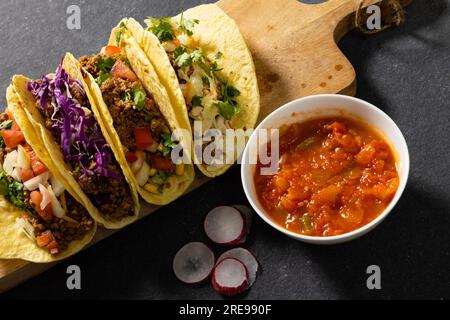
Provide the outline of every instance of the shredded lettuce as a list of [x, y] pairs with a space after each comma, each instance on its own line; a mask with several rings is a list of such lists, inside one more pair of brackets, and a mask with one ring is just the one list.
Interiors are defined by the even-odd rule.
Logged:
[[69, 76], [60, 64], [53, 79], [45, 76], [40, 80], [28, 83], [28, 89], [40, 103], [40, 107], [45, 110], [49, 104], [54, 106], [54, 111], [51, 119], [54, 123], [52, 127], [52, 133], [56, 141], [60, 144], [64, 157], [65, 161], [71, 164], [75, 170], [81, 172], [81, 177], [94, 176], [102, 176], [117, 179], [123, 179], [122, 173], [109, 169], [114, 160], [111, 148], [107, 143], [102, 133], [99, 125], [92, 112], [86, 112], [85, 110], [91, 110], [86, 93], [80, 82], [69, 77]]

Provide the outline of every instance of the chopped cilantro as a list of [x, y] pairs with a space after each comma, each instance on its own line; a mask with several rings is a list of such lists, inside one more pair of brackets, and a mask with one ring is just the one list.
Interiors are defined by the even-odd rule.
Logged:
[[24, 188], [23, 184], [17, 181], [9, 179], [7, 174], [4, 170], [0, 175], [0, 193], [9, 201], [18, 208], [24, 208]]
[[223, 53], [219, 51], [219, 52], [216, 53], [215, 58], [218, 60], [222, 58], [223, 57]]
[[132, 99], [131, 93], [129, 92], [125, 92], [121, 94], [121, 100], [126, 101], [128, 101]]
[[181, 55], [187, 52], [186, 48], [181, 46], [179, 47], [177, 47], [173, 53], [173, 58], [176, 62], [178, 60]]
[[204, 86], [209, 88], [210, 86], [210, 81], [208, 77], [202, 77], [202, 81]]
[[95, 80], [98, 85], [101, 86], [103, 82], [104, 82], [110, 78], [111, 78], [110, 74], [109, 73], [105, 73], [101, 71], [99, 75], [96, 80]]
[[221, 115], [227, 120], [229, 120], [237, 113], [237, 109], [235, 105], [234, 105], [228, 101], [223, 101], [225, 102], [220, 102], [218, 103], [219, 113]]
[[237, 97], [240, 96], [240, 91], [235, 88], [235, 87], [224, 82], [221, 86], [222, 95], [223, 95], [225, 99], [232, 99]]
[[230, 120], [239, 110], [237, 105], [236, 98], [240, 95], [240, 91], [233, 86], [225, 82], [221, 82], [221, 92], [224, 100], [218, 103], [219, 112], [226, 120]]
[[167, 180], [168, 176], [167, 172], [164, 170], [159, 170], [157, 172], [157, 176], [162, 180], [160, 181], [165, 182]]
[[191, 53], [191, 58], [194, 63], [197, 63], [203, 59], [201, 58], [205, 58], [204, 57], [203, 53], [201, 49], [198, 49], [196, 50]]
[[152, 177], [151, 181], [159, 186], [158, 189], [159, 192], [162, 192], [164, 187], [164, 184], [167, 180], [169, 176], [169, 174], [164, 170], [157, 170], [157, 172], [154, 177]]
[[210, 73], [218, 72], [219, 71], [223, 70], [223, 68], [219, 69], [218, 66], [216, 62], [212, 62], [214, 63], [211, 63], [210, 69]]
[[105, 81], [111, 77], [110, 72], [116, 61], [111, 57], [106, 57], [108, 58], [99, 58], [96, 64], [96, 67], [100, 70], [99, 75], [95, 81], [99, 86]]
[[117, 45], [119, 45], [121, 40], [122, 35], [125, 31], [127, 28], [124, 22], [121, 22], [119, 26], [119, 32], [116, 33], [115, 37]]
[[172, 151], [177, 145], [172, 139], [171, 134], [166, 132], [161, 134], [162, 140], [163, 138], [162, 144], [164, 148], [163, 155], [164, 157], [168, 157]]
[[182, 12], [179, 25], [179, 29], [183, 32], [189, 36], [191, 36], [193, 35], [193, 31], [191, 30], [196, 26], [194, 25], [199, 24], [199, 20], [197, 19], [186, 19], [185, 20], [184, 15]]
[[0, 130], [4, 129], [8, 130], [11, 129], [13, 122], [13, 120], [6, 120], [0, 124]]
[[5, 179], [1, 179], [0, 182], [0, 194], [4, 196], [7, 196], [9, 192], [9, 185], [7, 180]]
[[156, 116], [158, 116], [153, 113], [145, 109], [144, 110], [145, 114], [146, 112], [145, 121], [148, 122], [152, 122], [150, 121], [156, 117]]
[[146, 93], [141, 86], [137, 85], [135, 86], [134, 86], [132, 90], [133, 96], [133, 101], [135, 105], [138, 110], [142, 110], [144, 107], [146, 95]]
[[178, 66], [184, 68], [182, 67], [187, 67], [191, 65], [192, 63], [192, 58], [190, 54], [186, 52], [184, 52], [175, 59], [176, 62]]
[[169, 18], [163, 18], [157, 19], [150, 17], [148, 18], [151, 20], [152, 25], [147, 28], [147, 30], [152, 32], [161, 42], [164, 42], [169, 41], [174, 39], [175, 35], [171, 22]]
[[24, 185], [21, 183], [17, 181], [13, 181], [9, 186], [9, 196], [10, 200], [15, 206], [19, 208], [23, 208], [24, 206]]
[[116, 61], [112, 57], [109, 57], [105, 58], [99, 58], [96, 64], [96, 66], [101, 72], [105, 72], [109, 73], [114, 65]]
[[198, 96], [195, 96], [193, 97], [191, 102], [193, 107], [200, 106], [201, 106], [202, 101], [202, 97]]

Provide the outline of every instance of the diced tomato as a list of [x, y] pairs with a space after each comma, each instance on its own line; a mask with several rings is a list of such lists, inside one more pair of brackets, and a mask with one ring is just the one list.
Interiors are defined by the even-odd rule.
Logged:
[[40, 208], [41, 203], [43, 198], [41, 192], [37, 191], [32, 191], [30, 194], [30, 199], [31, 201], [34, 205], [35, 209], [38, 213], [40, 217], [46, 221], [50, 221], [53, 217], [53, 215], [52, 208], [50, 202], [42, 211]]
[[44, 163], [42, 163], [42, 162], [36, 154], [35, 151], [30, 148], [31, 149], [26, 149], [28, 153], [30, 158], [31, 166], [35, 176], [39, 175], [47, 171], [49, 171], [48, 170]]
[[17, 146], [25, 141], [25, 138], [23, 133], [20, 129], [20, 128], [15, 121], [14, 121], [11, 128], [9, 129], [4, 129], [1, 131], [1, 135], [6, 145], [6, 147], [13, 149], [17, 147]]
[[355, 159], [357, 163], [364, 165], [368, 165], [374, 158], [376, 154], [376, 149], [371, 145], [373, 144], [366, 144], [356, 156]]
[[32, 169], [21, 169], [20, 172], [20, 176], [23, 182], [27, 181], [34, 177], [34, 174]]
[[339, 195], [342, 190], [342, 186], [336, 185], [330, 185], [326, 187], [318, 191], [318, 192], [313, 195], [311, 199], [320, 204], [323, 204], [334, 205], [337, 200]]
[[53, 236], [50, 230], [47, 230], [40, 235], [36, 237], [36, 241], [38, 246], [40, 247], [44, 247], [50, 244], [53, 240]]
[[47, 171], [48, 170], [46, 166], [39, 160], [38, 160], [32, 163], [32, 169], [35, 175], [39, 175]]
[[50, 253], [51, 254], [55, 256], [56, 255], [60, 254], [61, 252], [60, 248], [58, 244], [55, 240], [52, 240], [46, 247]]
[[106, 46], [105, 51], [105, 56], [111, 56], [122, 53], [121, 52], [121, 48], [116, 46]]
[[127, 161], [130, 162], [135, 162], [138, 158], [136, 154], [132, 152], [127, 152], [126, 157]]
[[165, 158], [159, 155], [152, 155], [150, 159], [151, 165], [152, 167], [157, 169], [160, 170], [164, 170], [173, 171], [175, 167], [175, 166], [170, 159]]
[[116, 78], [120, 78], [127, 79], [131, 81], [135, 81], [137, 80], [137, 76], [135, 74], [124, 62], [119, 59], [118, 59], [112, 68], [110, 73], [112, 77]]
[[334, 122], [328, 125], [325, 125], [325, 129], [328, 131], [336, 132], [340, 133], [344, 133], [347, 132], [347, 127], [341, 122]]
[[137, 150], [141, 151], [145, 149], [153, 144], [153, 139], [150, 128], [135, 128], [134, 131], [134, 135], [135, 137]]
[[41, 202], [42, 202], [42, 194], [38, 191], [32, 191], [30, 194], [30, 198], [31, 202], [36, 206], [34, 207], [39, 207]]

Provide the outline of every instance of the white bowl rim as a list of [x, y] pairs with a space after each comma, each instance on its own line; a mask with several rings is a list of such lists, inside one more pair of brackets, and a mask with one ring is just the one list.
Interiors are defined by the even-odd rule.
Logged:
[[[373, 220], [357, 229], [340, 235], [324, 237], [318, 236], [310, 236], [304, 235], [287, 230], [269, 218], [265, 212], [261, 212], [255, 202], [258, 199], [253, 199], [247, 185], [245, 175], [246, 169], [249, 165], [241, 164], [241, 179], [244, 191], [248, 200], [253, 208], [264, 221], [279, 231], [297, 240], [303, 241], [314, 244], [337, 244], [353, 240], [369, 232], [387, 217], [391, 211], [395, 206], [403, 193], [406, 187], [409, 175], [410, 165], [410, 158], [407, 144], [403, 134], [395, 122], [383, 111], [374, 105], [364, 100], [355, 97], [339, 94], [316, 94], [291, 101], [278, 108], [266, 117], [257, 127], [251, 136], [244, 151], [242, 159], [248, 158], [248, 148], [257, 131], [273, 118], [284, 112], [284, 109], [296, 104], [301, 103], [320, 98], [332, 98], [356, 102], [361, 104], [382, 116], [399, 134], [400, 140], [397, 144], [403, 144], [405, 148], [405, 161], [402, 161], [402, 173], [399, 175], [400, 183], [394, 197], [386, 208]], [[398, 152], [398, 150], [393, 151]]]

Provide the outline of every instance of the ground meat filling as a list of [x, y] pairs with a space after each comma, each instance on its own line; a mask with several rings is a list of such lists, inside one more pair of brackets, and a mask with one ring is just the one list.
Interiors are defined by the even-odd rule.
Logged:
[[[134, 205], [129, 185], [125, 179], [116, 179], [100, 176], [83, 176], [76, 166], [79, 165], [74, 162], [72, 175], [79, 184], [81, 188], [101, 214], [105, 215], [112, 220], [118, 220], [122, 218], [134, 215]], [[53, 136], [58, 144], [61, 142], [60, 137], [53, 129], [54, 122], [51, 118], [54, 112], [54, 107], [49, 102], [44, 110], [40, 106], [40, 102], [36, 100], [36, 106], [44, 118], [46, 127], [52, 132]], [[119, 164], [114, 160], [108, 169], [115, 172], [122, 172]], [[76, 91], [70, 90], [74, 97], [77, 95]], [[97, 163], [92, 162], [92, 169]]]
[[[125, 148], [125, 152], [129, 151], [133, 152], [136, 151], [136, 143], [134, 133], [134, 128], [145, 127], [150, 127], [153, 139], [158, 143], [160, 138], [161, 133], [169, 131], [164, 119], [152, 97], [148, 92], [144, 103], [144, 107], [140, 110], [135, 107], [133, 100], [124, 98], [132, 92], [133, 88], [137, 86], [142, 86], [141, 81], [132, 81], [127, 79], [117, 78], [109, 78], [101, 84], [100, 89], [101, 89], [103, 98], [109, 110], [113, 120], [114, 126], [122, 144]], [[98, 60], [104, 56], [98, 54], [93, 56], [84, 56], [79, 59], [80, 63], [94, 78], [98, 77], [100, 71], [98, 70], [97, 65]], [[121, 58], [119, 55], [113, 58]]]
[[[85, 208], [74, 199], [69, 193], [65, 192], [60, 198], [64, 196], [67, 210], [66, 215], [71, 221], [69, 221], [52, 216], [51, 220], [46, 221], [39, 215], [38, 211], [41, 208], [36, 208], [30, 199], [30, 192], [24, 188], [23, 193], [23, 207], [19, 208], [26, 212], [22, 218], [28, 221], [33, 227], [35, 237], [39, 237], [45, 232], [51, 231], [52, 235], [58, 246], [59, 252], [66, 250], [71, 242], [73, 241], [82, 239], [94, 226], [94, 222]], [[0, 147], [0, 152], [6, 154], [6, 148]], [[14, 181], [13, 177], [8, 176], [7, 179], [9, 183]]]
[[75, 221], [69, 221], [53, 216], [52, 220], [48, 221], [41, 219], [37, 213], [37, 209], [29, 200], [29, 191], [24, 191], [24, 200], [25, 209], [33, 214], [28, 214], [25, 218], [30, 222], [34, 229], [35, 236], [38, 237], [48, 230], [51, 231], [54, 239], [58, 244], [59, 249], [63, 251], [67, 249], [70, 243], [73, 241], [82, 239], [94, 226], [94, 222], [85, 208], [79, 203], [67, 192], [64, 193], [67, 209], [66, 216]]
[[[132, 100], [124, 100], [122, 97], [131, 91], [133, 87], [140, 84], [140, 82], [117, 78], [110, 78], [101, 85], [101, 89], [105, 103], [108, 107], [113, 119], [114, 126], [124, 147], [129, 151], [136, 151], [136, 143], [134, 133], [134, 128], [151, 126], [152, 135], [159, 144], [158, 138], [163, 130], [165, 125], [161, 115], [152, 98], [147, 96], [145, 99], [144, 107], [141, 111], [135, 108]], [[149, 112], [151, 112], [151, 120], [148, 119]]]

